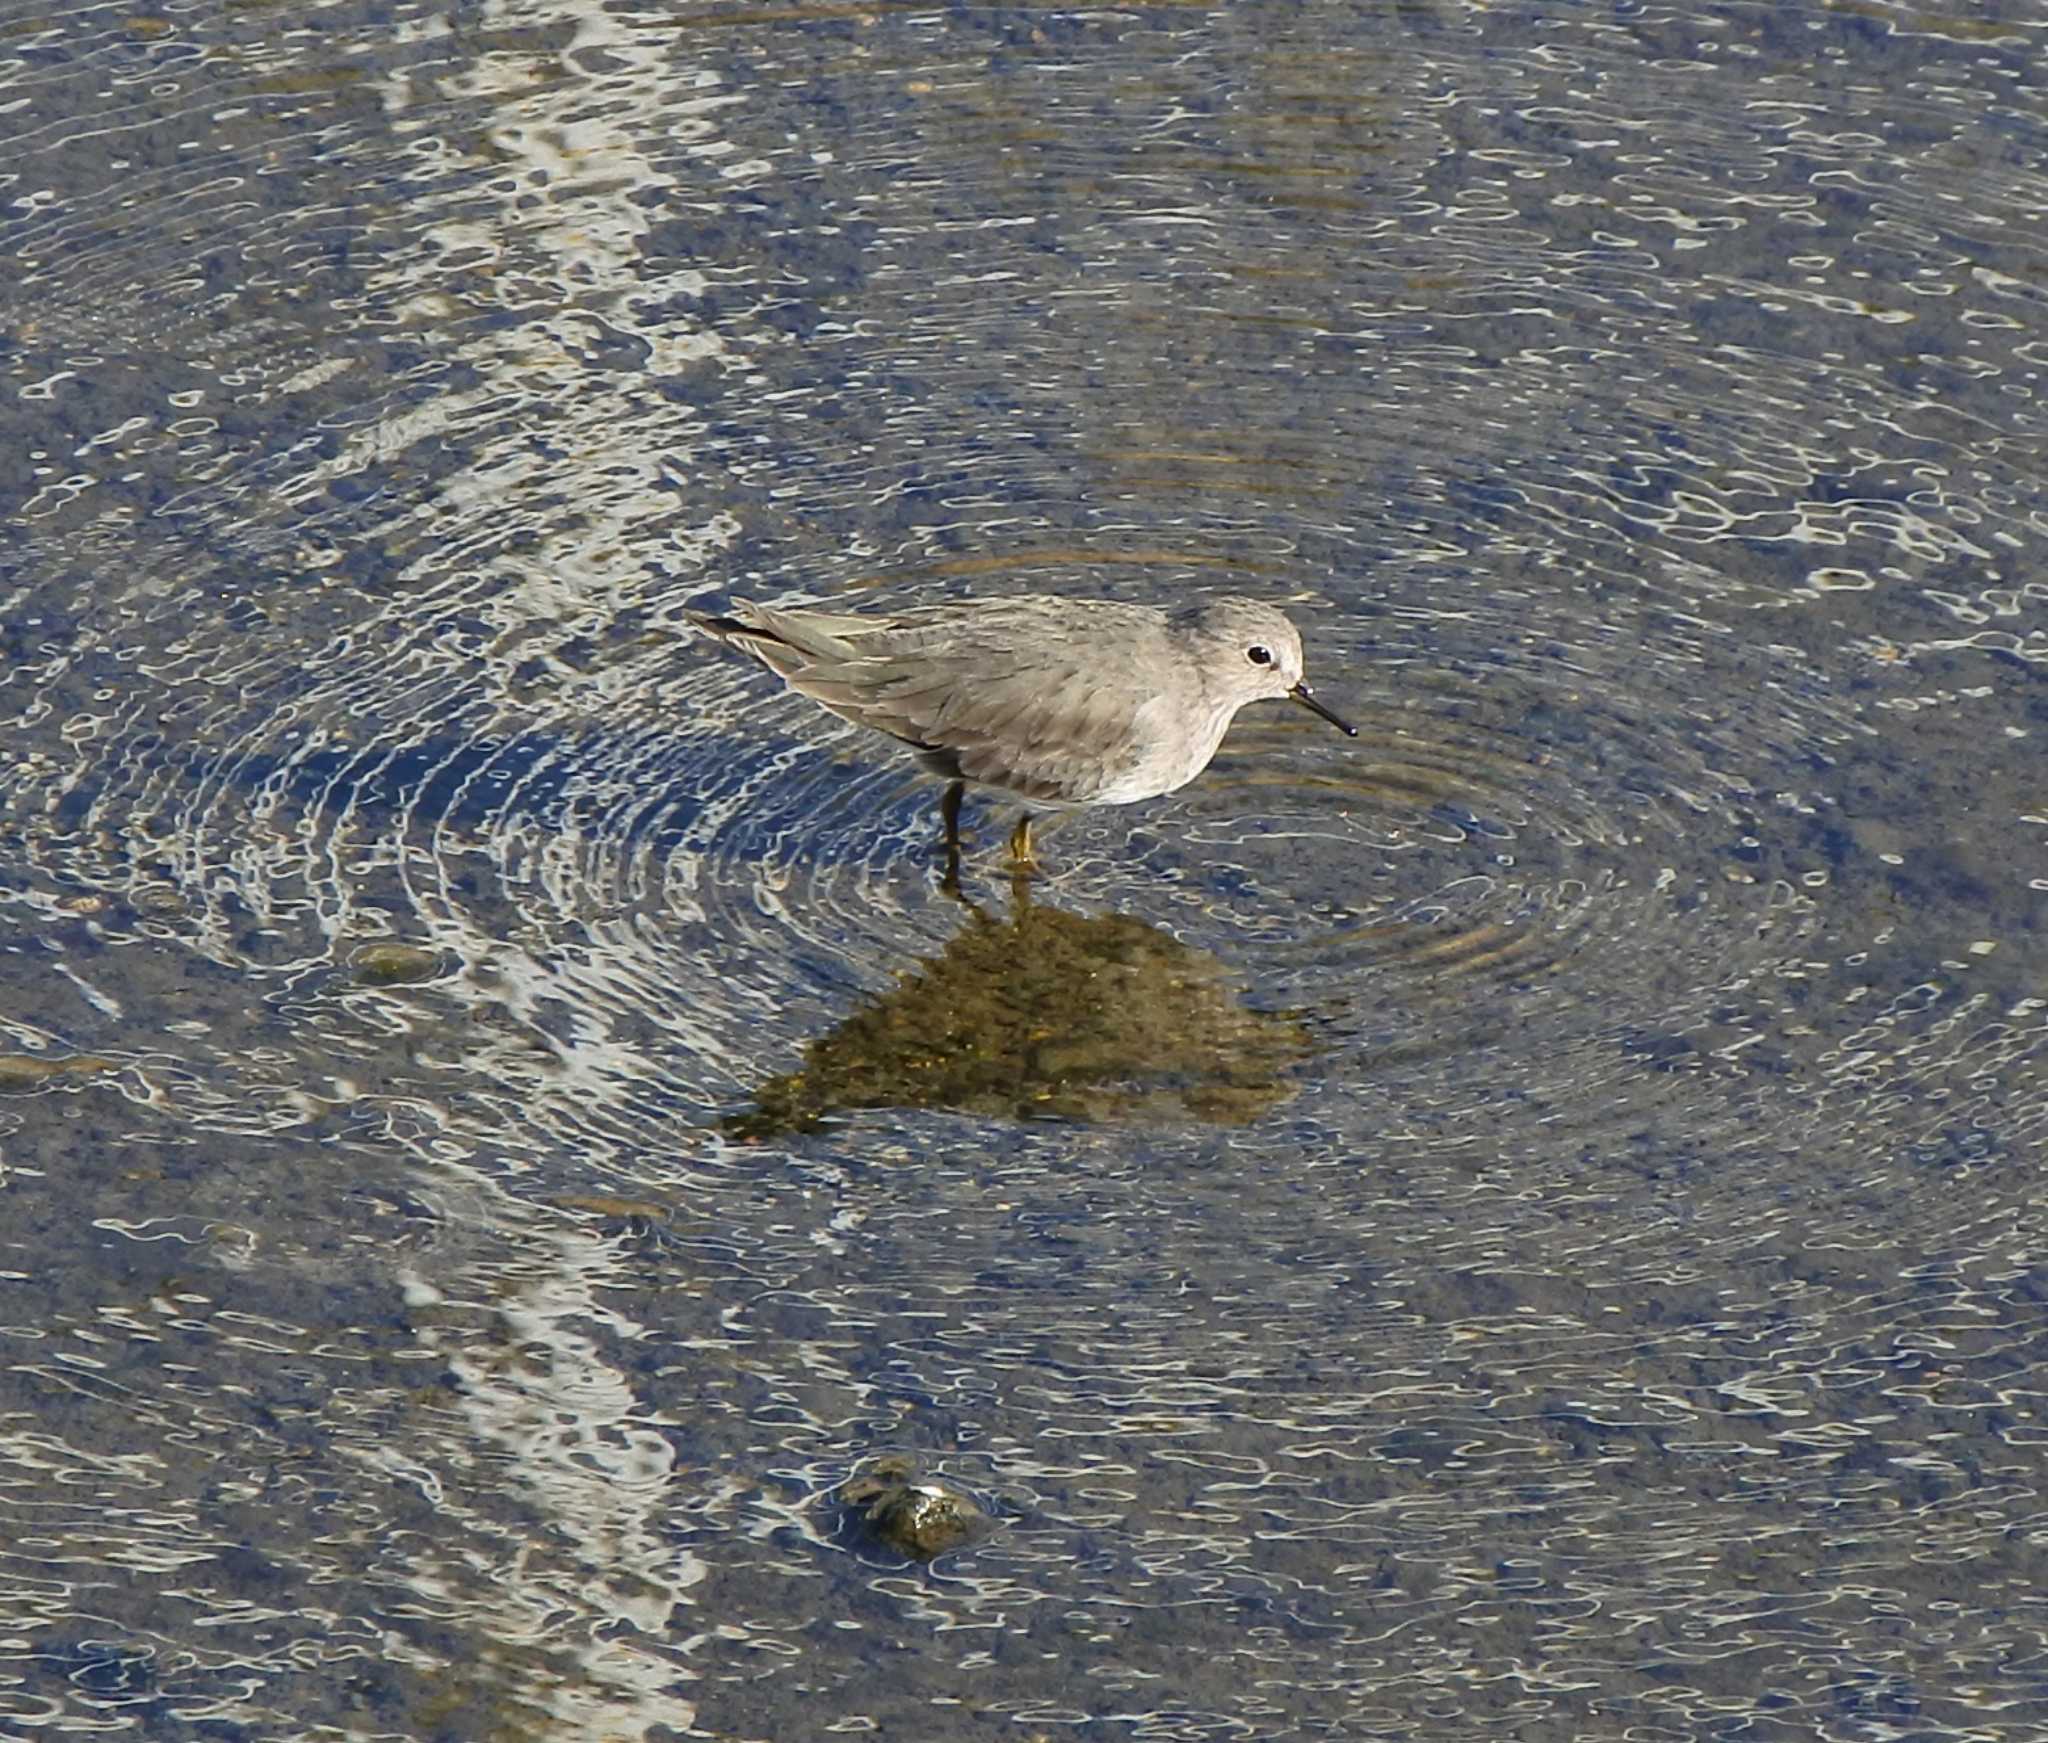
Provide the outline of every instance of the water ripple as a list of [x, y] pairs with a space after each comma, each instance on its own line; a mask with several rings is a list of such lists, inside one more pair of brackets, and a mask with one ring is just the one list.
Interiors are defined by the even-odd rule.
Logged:
[[[923, 1736], [942, 1700], [968, 1733], [1627, 1735], [2026, 1738], [2038, 1704], [2039, 1153], [2048, 1107], [2037, 778], [2043, 652], [2039, 82], [2026, 21], [1871, 6], [991, 9], [488, 4], [473, 15], [332, 0], [285, 32], [262, 10], [16, 16], [0, 60], [9, 560], [0, 569], [0, 1196], [0, 1725], [379, 1729], [806, 1735], [829, 1723]], [[1009, 887], [1000, 807], [974, 803], [963, 902], [941, 890], [934, 786], [895, 755], [686, 633], [688, 612], [736, 596], [873, 606], [1014, 589], [1159, 600], [1252, 591], [1286, 604], [1353, 742], [1283, 708], [1248, 710], [1204, 778], [1163, 800], [1059, 820], [1028, 889]], [[923, 1568], [846, 1527], [844, 1484], [892, 1456], [977, 1498], [993, 1529]]]

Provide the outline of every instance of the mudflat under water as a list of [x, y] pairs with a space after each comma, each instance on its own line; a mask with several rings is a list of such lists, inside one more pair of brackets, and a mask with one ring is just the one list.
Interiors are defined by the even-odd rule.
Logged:
[[[2048, 1733], [2048, 929], [2048, 74], [2048, 23], [2032, 8], [1956, 4], [1003, 6], [237, 3], [0, 10], [0, 1735], [189, 1738], [1513, 1739], [2027, 1743]], [[1353, 744], [1291, 708], [1247, 711], [1208, 776], [1169, 799], [1067, 819], [1027, 888], [1003, 874], [1000, 811], [975, 809], [965, 906], [938, 889], [932, 784], [683, 626], [734, 596], [882, 604], [1005, 591], [1272, 598], [1303, 627], [1318, 691], [1365, 729]], [[930, 1562], [895, 1553], [840, 1490], [906, 1467], [972, 1501], [986, 1523]]]

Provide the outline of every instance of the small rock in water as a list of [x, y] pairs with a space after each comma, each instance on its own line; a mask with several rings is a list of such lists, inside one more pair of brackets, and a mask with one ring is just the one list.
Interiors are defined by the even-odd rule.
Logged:
[[92, 1055], [74, 1055], [55, 1059], [32, 1055], [0, 1055], [0, 1094], [18, 1094], [29, 1093], [59, 1079], [88, 1077], [116, 1069], [112, 1061]]
[[383, 942], [366, 946], [355, 953], [353, 961], [356, 979], [365, 985], [376, 986], [412, 984], [436, 978], [443, 970], [442, 960], [436, 952], [416, 946], [393, 942]]
[[839, 1488], [838, 1500], [857, 1510], [874, 1538], [910, 1559], [927, 1560], [985, 1534], [992, 1523], [973, 1499], [958, 1489], [917, 1477], [914, 1464], [907, 1458], [890, 1455]]

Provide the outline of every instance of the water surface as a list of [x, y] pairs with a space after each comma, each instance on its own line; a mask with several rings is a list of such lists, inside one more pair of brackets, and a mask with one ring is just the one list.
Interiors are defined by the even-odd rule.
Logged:
[[[25, 1735], [1077, 1738], [2028, 1739], [2048, 1727], [2042, 1542], [2048, 958], [2043, 919], [2048, 131], [2039, 19], [1986, 6], [680, 6], [503, 3], [13, 11], [0, 38], [0, 511], [0, 1730]], [[937, 888], [935, 793], [908, 765], [683, 632], [686, 612], [741, 597], [887, 603], [1005, 591], [1283, 601], [1356, 744], [1287, 709], [1248, 710], [1206, 778], [1173, 797], [1063, 822], [1027, 892], [1002, 874], [1000, 811], [976, 809], [967, 908]], [[926, 1566], [865, 1538], [836, 1489], [892, 1454], [976, 1497], [996, 1528]]]

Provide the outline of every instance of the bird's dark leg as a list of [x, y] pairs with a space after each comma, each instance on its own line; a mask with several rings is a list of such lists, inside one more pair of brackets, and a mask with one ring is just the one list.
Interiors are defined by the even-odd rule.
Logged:
[[960, 813], [964, 796], [964, 782], [955, 780], [948, 783], [941, 801], [941, 814], [943, 829], [944, 870], [941, 880], [941, 888], [947, 895], [960, 896], [960, 869], [961, 847], [959, 829]]

